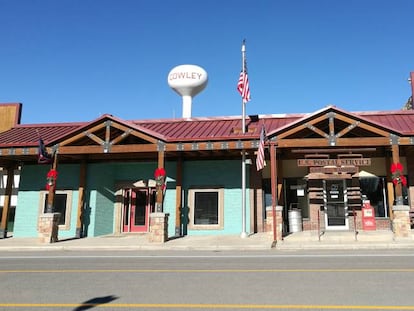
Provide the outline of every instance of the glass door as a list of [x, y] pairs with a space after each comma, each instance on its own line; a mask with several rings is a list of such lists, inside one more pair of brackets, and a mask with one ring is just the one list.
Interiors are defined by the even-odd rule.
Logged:
[[123, 232], [147, 232], [149, 227], [149, 215], [151, 203], [151, 197], [149, 189], [145, 188], [142, 189], [138, 188], [130, 188], [128, 189], [124, 189], [123, 212]]
[[325, 228], [331, 230], [344, 230], [349, 228], [348, 223], [348, 219], [347, 215], [348, 205], [347, 199], [346, 180], [344, 179], [327, 179], [323, 181], [324, 189], [324, 199], [325, 221]]

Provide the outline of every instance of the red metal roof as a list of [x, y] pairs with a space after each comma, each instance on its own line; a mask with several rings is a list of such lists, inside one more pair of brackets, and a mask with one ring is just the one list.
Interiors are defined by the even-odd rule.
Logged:
[[85, 125], [87, 123], [57, 123], [53, 124], [40, 124], [18, 125], [7, 131], [0, 133], [0, 147], [7, 147], [11, 146], [20, 147], [32, 146], [37, 145], [40, 137], [43, 139], [45, 144], [54, 141], [56, 138], [61, 136]]
[[135, 124], [163, 135], [169, 141], [186, 141], [209, 140], [226, 140], [246, 138], [258, 138], [260, 133], [261, 125], [263, 122], [268, 132], [272, 130], [294, 121], [299, 117], [291, 116], [260, 116], [259, 119], [254, 118], [246, 118], [246, 124], [247, 130], [244, 135], [241, 133], [242, 125], [241, 117], [194, 118], [192, 119], [161, 120], [133, 121]]
[[394, 130], [404, 135], [414, 135], [414, 110], [400, 110], [396, 111], [387, 111], [365, 112], [360, 112], [355, 114], [365, 118], [371, 120], [376, 123], [383, 125], [383, 126]]
[[[267, 132], [268, 133], [281, 129], [303, 118], [313, 114], [288, 114], [284, 115], [260, 115], [256, 118], [246, 117], [246, 124], [248, 131], [243, 135], [241, 132], [241, 116], [227, 117], [195, 118], [185, 119], [141, 120], [125, 121], [111, 117], [127, 125], [134, 126], [139, 129], [164, 138], [166, 142], [220, 140], [255, 139], [259, 138], [261, 125], [264, 124]], [[13, 146], [18, 147], [33, 146], [37, 146], [39, 135], [43, 139], [46, 145], [57, 142], [62, 137], [85, 127], [96, 121], [88, 122], [36, 124], [17, 125], [11, 129], [0, 134], [0, 147], [9, 147]], [[374, 123], [404, 135], [414, 135], [414, 110], [404, 111], [385, 111], [361, 112], [349, 113]]]

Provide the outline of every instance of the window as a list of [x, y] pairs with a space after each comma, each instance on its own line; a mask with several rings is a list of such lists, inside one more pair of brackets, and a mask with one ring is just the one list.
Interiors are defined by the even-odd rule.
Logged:
[[[55, 193], [54, 208], [54, 212], [60, 213], [59, 226], [59, 230], [70, 230], [70, 220], [72, 200], [72, 191], [56, 191]], [[42, 214], [47, 212], [47, 201], [49, 195], [47, 191], [42, 191], [40, 196], [39, 211]]]
[[386, 197], [387, 199], [386, 178], [384, 177], [371, 177], [367, 178], [360, 178], [359, 181], [360, 181], [361, 195], [365, 197], [369, 200], [372, 207], [374, 208], [376, 217], [388, 217], [387, 204]]
[[309, 208], [308, 187], [306, 181], [302, 178], [286, 178], [284, 180], [285, 198], [286, 196], [285, 208], [289, 211], [295, 209], [301, 210], [301, 214], [302, 218], [307, 219], [309, 218]]
[[221, 187], [220, 189], [190, 189], [189, 192], [190, 224], [189, 225], [190, 229], [212, 229], [216, 230], [219, 229], [223, 229], [223, 195], [224, 191]]

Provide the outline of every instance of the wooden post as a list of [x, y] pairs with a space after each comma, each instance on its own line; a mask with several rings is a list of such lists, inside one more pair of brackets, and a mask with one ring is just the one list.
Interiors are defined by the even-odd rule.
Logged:
[[[156, 202], [156, 212], [163, 212], [163, 205], [162, 207], [163, 199], [163, 188], [158, 186], [157, 185]], [[162, 147], [160, 147], [160, 149], [158, 153], [158, 168], [164, 168], [164, 151]]]
[[[57, 179], [51, 184], [53, 185], [50, 185], [48, 193], [47, 208], [46, 212], [49, 213], [53, 213], [54, 211], [54, 207], [55, 191]], [[56, 170], [57, 166], [57, 155], [55, 154], [53, 158], [53, 162], [52, 167], [53, 170]]]
[[387, 198], [388, 208], [388, 216], [392, 221], [393, 217], [393, 213], [392, 206], [393, 206], [395, 197], [394, 196], [394, 189], [392, 181], [392, 179], [390, 171], [391, 163], [392, 160], [387, 154], [385, 164], [386, 166], [385, 171], [388, 172], [386, 176], [386, 184], [388, 196]]
[[182, 196], [182, 159], [181, 157], [177, 159], [176, 174], [176, 199], [175, 220], [175, 235], [180, 237], [181, 233], [181, 216]]
[[273, 239], [275, 243], [277, 240], [277, 232], [276, 228], [277, 224], [276, 220], [276, 216], [277, 194], [277, 173], [276, 152], [276, 146], [272, 144], [270, 144], [270, 148], [271, 170], [271, 183], [272, 205], [273, 227]]
[[85, 217], [83, 208], [84, 206], [85, 200], [85, 196], [86, 174], [86, 170], [87, 166], [85, 160], [82, 160], [80, 167], [79, 187], [78, 190], [79, 195], [78, 202], [77, 214], [76, 233], [76, 238], [80, 238], [83, 237], [83, 232], [82, 228], [83, 224], [83, 218]]
[[[402, 187], [401, 183], [397, 183], [397, 185], [395, 185], [395, 191], [396, 205], [403, 205], [402, 191]], [[392, 147], [392, 160], [394, 164], [395, 164], [400, 162], [399, 149], [399, 145], [397, 144], [393, 144]]]
[[7, 180], [5, 192], [4, 202], [0, 227], [0, 238], [6, 238], [7, 236], [7, 232], [8, 218], [10, 210], [11, 202], [11, 198], [13, 191], [13, 186], [14, 174], [15, 166], [13, 165], [8, 167], [7, 168]]

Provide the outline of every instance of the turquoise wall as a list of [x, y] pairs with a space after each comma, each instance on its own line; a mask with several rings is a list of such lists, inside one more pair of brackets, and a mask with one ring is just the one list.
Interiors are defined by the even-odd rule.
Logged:
[[[153, 179], [153, 174], [157, 164], [153, 163], [93, 163], [87, 165], [87, 177], [85, 197], [86, 206], [85, 207], [86, 231], [88, 237], [112, 234], [115, 230], [115, 187], [118, 181], [132, 181]], [[242, 222], [241, 169], [241, 162], [228, 160], [218, 161], [201, 161], [183, 162], [183, 207], [187, 206], [188, 188], [212, 186], [213, 187], [222, 186], [224, 190], [224, 228], [220, 230], [185, 230], [188, 235], [223, 234], [239, 234], [242, 230], [241, 226]], [[37, 237], [37, 224], [39, 213], [40, 191], [45, 189], [46, 175], [49, 169], [49, 165], [26, 165], [22, 169], [15, 220], [14, 237]], [[57, 190], [72, 190], [72, 199], [71, 220], [69, 230], [59, 230], [59, 238], [75, 237], [76, 233], [76, 224], [80, 165], [60, 164], [58, 170]], [[170, 237], [175, 235], [176, 183], [176, 162], [166, 162], [167, 181], [167, 187], [164, 200], [164, 212], [169, 213], [168, 233]], [[248, 230], [250, 220], [249, 207], [247, 202], [246, 207], [246, 230]], [[246, 186], [246, 201], [249, 202], [248, 190]], [[246, 185], [248, 184], [248, 171]]]
[[[188, 190], [190, 188], [208, 186], [220, 186], [224, 187], [224, 228], [221, 230], [188, 230], [186, 234], [191, 235], [226, 234], [238, 234], [242, 232], [242, 208], [241, 175], [241, 161], [227, 160], [218, 161], [210, 160], [208, 161], [195, 161], [183, 163], [183, 188], [185, 191], [184, 206], [187, 206]], [[246, 230], [249, 231], [250, 213], [249, 203], [248, 178], [248, 169], [246, 169]]]
[[[40, 209], [40, 191], [45, 191], [47, 173], [50, 169], [50, 165], [24, 165], [22, 168], [18, 194], [13, 237], [38, 237], [37, 225]], [[79, 165], [63, 165], [58, 169], [57, 190], [72, 190], [72, 203], [70, 219], [71, 227], [67, 230], [59, 230], [59, 237], [73, 237], [76, 232], [76, 217], [78, 197], [78, 187]]]
[[115, 194], [117, 181], [132, 181], [153, 179], [153, 174], [156, 167], [156, 163], [100, 163], [98, 164], [89, 164], [87, 172], [87, 189], [89, 194], [88, 207], [90, 211], [90, 223], [88, 227], [88, 236], [98, 236], [110, 234], [115, 231], [115, 215], [114, 204], [116, 200]]

